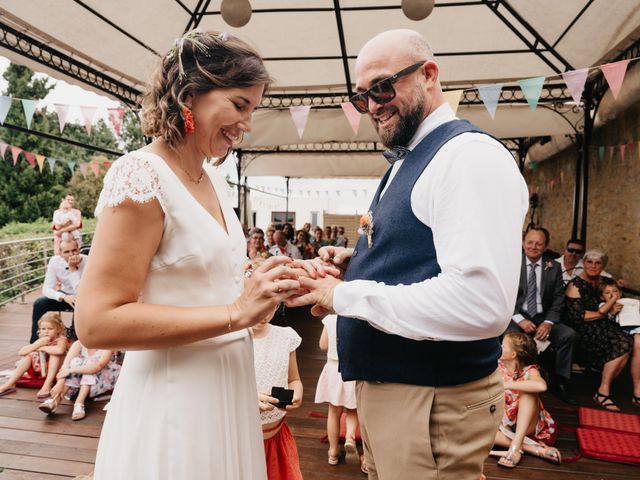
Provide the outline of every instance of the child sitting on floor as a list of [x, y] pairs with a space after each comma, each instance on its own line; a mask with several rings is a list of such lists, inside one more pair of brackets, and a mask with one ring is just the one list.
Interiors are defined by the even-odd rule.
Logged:
[[57, 376], [58, 381], [51, 391], [51, 397], [39, 405], [39, 409], [48, 414], [54, 414], [62, 397], [70, 400], [76, 396], [71, 420], [80, 420], [86, 417], [85, 402], [88, 397], [92, 398], [114, 389], [120, 370], [120, 366], [115, 360], [115, 352], [108, 350], [87, 349], [79, 341], [75, 341], [71, 347]]
[[40, 399], [48, 397], [67, 348], [67, 339], [64, 335], [66, 329], [63, 323], [59, 312], [46, 312], [38, 322], [39, 339], [32, 343], [21, 348], [18, 353], [22, 358], [17, 364], [14, 372], [0, 388], [0, 397], [16, 391], [16, 382], [28, 371], [46, 377], [43, 385], [36, 397]]
[[[290, 327], [272, 326], [267, 319], [252, 327], [254, 351], [254, 358], [259, 405], [263, 434], [268, 480], [302, 480], [297, 449], [293, 436], [285, 420], [286, 411], [300, 407], [303, 394], [303, 387], [299, 374], [295, 351], [301, 343], [301, 337]], [[272, 387], [282, 387], [293, 390], [292, 403], [283, 409], [273, 406], [278, 403], [278, 399], [270, 396]]]
[[502, 355], [499, 361], [499, 370], [503, 377], [505, 392], [505, 408], [502, 422], [496, 435], [495, 444], [510, 448], [505, 452], [491, 451], [492, 455], [501, 457], [498, 463], [501, 467], [512, 468], [517, 466], [525, 452], [556, 464], [561, 464], [561, 456], [558, 450], [545, 444], [552, 439], [556, 429], [556, 424], [544, 407], [538, 395], [548, 388], [536, 364], [537, 350], [534, 340], [524, 333], [509, 332], [504, 336], [502, 344]]

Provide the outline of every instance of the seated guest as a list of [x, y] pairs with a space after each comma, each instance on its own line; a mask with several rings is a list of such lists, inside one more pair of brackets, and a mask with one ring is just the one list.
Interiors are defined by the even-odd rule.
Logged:
[[611, 411], [620, 411], [610, 396], [611, 383], [620, 373], [628, 361], [633, 344], [633, 338], [616, 323], [608, 319], [608, 313], [617, 313], [621, 308], [620, 304], [614, 305], [615, 301], [608, 302], [602, 307], [598, 307], [601, 302], [599, 288], [603, 280], [601, 274], [607, 262], [608, 258], [606, 254], [598, 250], [590, 250], [585, 253], [583, 258], [584, 270], [570, 282], [566, 290], [566, 297], [567, 317], [573, 324], [579, 336], [578, 345], [587, 352], [594, 368], [602, 368], [600, 385], [594, 396], [594, 400], [602, 407]]
[[331, 226], [326, 226], [324, 229], [324, 233], [325, 241], [326, 241], [328, 245], [334, 245], [335, 243], [335, 238], [333, 238], [333, 230]]
[[304, 230], [300, 230], [296, 232], [296, 239], [295, 246], [299, 249], [303, 259], [311, 259], [315, 257], [315, 250], [313, 246], [310, 241], [310, 237], [308, 233]]
[[549, 341], [555, 352], [555, 371], [558, 393], [561, 399], [567, 403], [575, 405], [576, 401], [567, 392], [567, 382], [570, 377], [574, 341], [576, 334], [573, 329], [562, 323], [562, 318], [564, 303], [564, 291], [560, 263], [542, 259], [542, 255], [549, 242], [549, 233], [545, 228], [533, 227], [525, 235], [523, 241], [523, 255], [520, 279], [514, 314], [508, 328], [509, 331], [524, 332], [539, 342]]
[[338, 247], [342, 247], [347, 248], [348, 244], [348, 239], [345, 235], [345, 231], [344, 227], [340, 226], [338, 227], [337, 228], [337, 233], [335, 241], [335, 246]]
[[268, 251], [267, 247], [265, 245], [265, 236], [263, 231], [259, 228], [255, 227], [249, 233], [249, 239], [247, 247], [247, 255], [249, 259], [253, 261], [267, 258], [271, 256]]
[[265, 246], [268, 250], [269, 249], [275, 245], [275, 243], [273, 239], [273, 236], [276, 230], [274, 226], [270, 226], [266, 229], [265, 236]]
[[311, 231], [311, 224], [307, 222], [307, 223], [304, 224], [302, 229], [308, 233], [309, 235]]
[[[583, 262], [582, 258], [585, 250], [585, 243], [581, 240], [571, 238], [567, 241], [564, 252], [560, 257], [556, 258], [556, 262], [560, 263], [562, 270], [562, 276], [565, 286], [574, 278], [583, 271]], [[601, 273], [602, 277], [612, 278], [611, 274], [603, 270]], [[621, 278], [618, 282], [622, 288], [624, 282]]]
[[302, 256], [298, 248], [288, 241], [283, 231], [279, 230], [276, 230], [273, 236], [275, 242], [274, 246], [269, 249], [269, 253], [273, 256], [285, 255], [295, 259], [302, 259]]
[[282, 230], [286, 237], [288, 241], [293, 242], [294, 242], [295, 238], [295, 232], [293, 226], [289, 223], [285, 223], [283, 226]]
[[38, 338], [38, 321], [45, 312], [52, 311], [73, 311], [76, 299], [76, 295], [80, 280], [87, 263], [87, 256], [80, 253], [78, 243], [74, 240], [61, 241], [60, 248], [61, 252], [59, 256], [52, 257], [48, 264], [43, 287], [43, 296], [34, 301], [32, 316], [32, 326], [30, 343], [34, 343]]
[[317, 255], [320, 248], [328, 245], [328, 242], [323, 239], [324, 233], [322, 229], [318, 227], [317, 227], [314, 232], [314, 239], [312, 242], [313, 247], [315, 251], [316, 256]]

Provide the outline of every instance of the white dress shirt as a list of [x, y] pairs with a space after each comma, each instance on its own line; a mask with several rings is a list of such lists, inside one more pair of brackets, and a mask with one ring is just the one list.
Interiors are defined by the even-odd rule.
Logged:
[[[521, 237], [522, 225], [528, 209], [528, 190], [514, 159], [504, 147], [488, 136], [476, 133], [464, 133], [450, 140], [437, 153], [417, 181], [411, 193], [412, 211], [420, 221], [431, 228], [441, 272], [438, 276], [414, 284], [390, 286], [380, 282], [361, 280], [340, 283], [334, 290], [334, 310], [341, 315], [368, 321], [371, 325], [385, 332], [417, 340], [427, 339], [457, 341], [468, 341], [494, 337], [503, 333], [513, 313], [521, 269]], [[412, 149], [428, 134], [440, 125], [456, 118], [450, 107], [445, 102], [422, 122], [408, 148]], [[403, 161], [393, 163], [389, 186]]]
[[301, 259], [303, 258], [299, 248], [294, 245], [288, 240], [285, 247], [284, 252], [280, 249], [280, 246], [276, 244], [269, 248], [269, 253], [273, 256], [287, 255], [291, 258], [296, 259]]
[[72, 271], [68, 269], [68, 263], [60, 256], [55, 256], [51, 258], [48, 264], [43, 287], [43, 294], [47, 297], [54, 300], [61, 301], [64, 294], [75, 295], [77, 292], [81, 277], [86, 266], [88, 259], [87, 255], [81, 254], [82, 260], [78, 265], [76, 270]]

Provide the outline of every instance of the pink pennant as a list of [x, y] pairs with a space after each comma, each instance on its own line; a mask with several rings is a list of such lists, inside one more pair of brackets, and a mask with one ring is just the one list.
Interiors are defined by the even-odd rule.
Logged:
[[105, 170], [105, 172], [109, 170], [109, 169], [113, 162], [106, 160], [104, 161], [103, 162], [103, 166]]
[[300, 140], [302, 138], [307, 122], [311, 106], [291, 106], [289, 108], [293, 121], [298, 133]]
[[17, 162], [19, 156], [22, 151], [19, 147], [11, 146], [11, 149], [13, 161], [13, 165], [15, 166]]
[[79, 166], [80, 170], [83, 176], [86, 177], [87, 174], [88, 164], [89, 163], [81, 162], [80, 161]]
[[87, 106], [81, 106], [80, 109], [85, 122], [85, 128], [89, 136], [90, 135], [94, 118], [98, 109], [97, 107]]
[[345, 116], [347, 119], [355, 135], [357, 135], [359, 128], [360, 123], [362, 116], [355, 108], [350, 102], [341, 103], [341, 107]]
[[62, 133], [67, 122], [68, 113], [70, 106], [65, 104], [54, 104], [54, 107], [58, 116], [60, 133]]
[[91, 162], [90, 167], [96, 177], [99, 177], [100, 173], [100, 165], [95, 161], [93, 162]]
[[624, 162], [626, 147], [628, 146], [625, 144], [621, 144], [623, 145], [619, 145], [620, 153], [621, 157], [621, 161], [622, 159]]
[[616, 99], [621, 89], [629, 60], [622, 60], [622, 61], [606, 64], [600, 67], [608, 83], [614, 99]]
[[117, 108], [108, 108], [107, 110], [109, 119], [112, 124], [117, 137], [120, 137], [123, 119], [124, 113], [124, 108], [121, 107]]
[[3, 160], [5, 155], [6, 149], [7, 149], [9, 145], [5, 142], [4, 141], [0, 141], [0, 159], [2, 159]]
[[562, 75], [563, 79], [565, 82], [576, 104], [580, 104], [581, 97], [588, 74], [588, 69], [586, 68], [584, 69], [576, 70], [565, 72]]
[[632, 142], [631, 141], [628, 145], [629, 150], [632, 155], [635, 151], [635, 144]]
[[32, 153], [27, 151], [23, 151], [23, 153], [29, 164], [31, 168], [35, 168], [36, 158], [35, 159], [35, 154]]

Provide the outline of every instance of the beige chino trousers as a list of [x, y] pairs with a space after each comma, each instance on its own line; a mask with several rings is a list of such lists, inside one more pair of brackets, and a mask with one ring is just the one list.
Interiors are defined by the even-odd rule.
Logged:
[[497, 429], [502, 419], [504, 407], [504, 392], [502, 379], [497, 371], [484, 378], [458, 386], [434, 387], [361, 381], [356, 384], [357, 408], [370, 480], [478, 480], [482, 471], [482, 466], [492, 447]]

